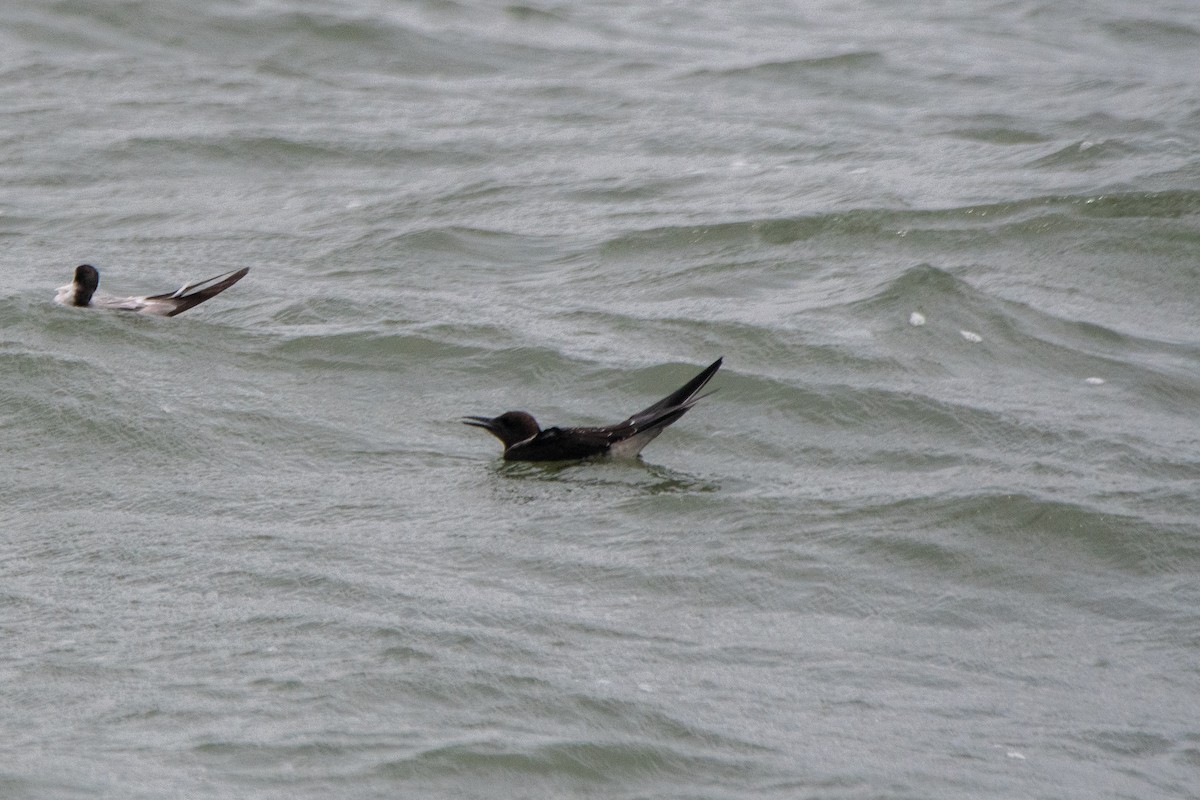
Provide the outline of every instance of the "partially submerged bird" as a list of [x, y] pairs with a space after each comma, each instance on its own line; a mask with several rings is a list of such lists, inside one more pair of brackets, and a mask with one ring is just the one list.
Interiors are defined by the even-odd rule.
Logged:
[[250, 272], [248, 267], [184, 286], [174, 292], [150, 296], [117, 297], [98, 292], [99, 272], [93, 265], [83, 264], [76, 268], [73, 282], [58, 289], [55, 302], [66, 305], [123, 311], [162, 316], [175, 316], [213, 297], [231, 286]]
[[600, 456], [635, 458], [645, 446], [685, 413], [704, 396], [699, 393], [721, 366], [723, 359], [719, 358], [690, 381], [672, 394], [621, 422], [611, 426], [566, 428], [553, 427], [542, 430], [532, 415], [523, 411], [510, 411], [493, 418], [474, 416], [463, 418], [464, 424], [485, 429], [500, 439], [505, 448], [503, 458], [507, 461], [545, 461], [574, 460]]

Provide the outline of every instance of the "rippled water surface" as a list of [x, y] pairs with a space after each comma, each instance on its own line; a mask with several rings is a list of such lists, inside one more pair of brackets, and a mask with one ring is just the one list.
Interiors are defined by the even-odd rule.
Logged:
[[[0, 17], [0, 259], [0, 798], [1193, 798], [1200, 783], [1200, 105], [1195, 82], [1200, 16], [1192, 2], [597, 3], [11, 0]], [[720, 355], [726, 358], [710, 396], [631, 463], [505, 465], [498, 442], [458, 418], [524, 408], [549, 425], [612, 423], [671, 391]], [[186, 315], [164, 320], [54, 306], [53, 292], [86, 260], [109, 291], [146, 295], [248, 265], [247, 279]]]

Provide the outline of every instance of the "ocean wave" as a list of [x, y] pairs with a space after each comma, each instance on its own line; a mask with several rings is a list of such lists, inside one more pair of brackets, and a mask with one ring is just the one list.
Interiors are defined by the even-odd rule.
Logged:
[[320, 333], [299, 333], [282, 336], [270, 350], [271, 357], [283, 359], [299, 368], [314, 368], [338, 370], [358, 370], [395, 369], [400, 360], [409, 363], [441, 359], [459, 359], [480, 352], [481, 348], [457, 344], [444, 338], [407, 333], [382, 333], [372, 330], [347, 331], [338, 329]]
[[544, 791], [569, 791], [583, 785], [610, 784], [614, 775], [639, 782], [650, 780], [668, 782], [672, 779], [701, 773], [711, 782], [746, 778], [755, 769], [750, 765], [724, 757], [697, 755], [673, 745], [627, 742], [575, 742], [569, 741], [517, 748], [486, 742], [432, 748], [407, 759], [379, 765], [375, 771], [382, 777], [434, 782], [447, 779], [460, 781], [469, 776], [490, 776], [492, 785], [509, 785], [512, 790], [527, 791], [530, 786], [538, 786]]
[[[507, 50], [481, 36], [471, 48], [457, 47], [434, 25], [422, 24], [422, 14], [332, 7], [321, 11], [289, 8], [274, 3], [241, 8], [136, 2], [96, 3], [61, 0], [38, 12], [24, 30], [29, 40], [40, 38], [57, 44], [66, 35], [86, 49], [132, 51], [157, 60], [171, 54], [204, 60], [234, 60], [277, 75], [294, 76], [331, 67], [412, 74], [470, 75], [494, 72]], [[446, 2], [440, 12], [450, 16], [468, 14], [466, 9]]]
[[1071, 167], [1094, 168], [1101, 168], [1108, 162], [1125, 158], [1134, 152], [1134, 148], [1119, 141], [1107, 140], [1096, 142], [1086, 140], [1071, 143], [1048, 155], [1042, 156], [1026, 164], [1030, 169]]
[[815, 72], [830, 71], [853, 71], [877, 69], [885, 59], [883, 53], [870, 49], [832, 55], [765, 61], [745, 66], [703, 69], [692, 72], [689, 77], [720, 77], [760, 79], [769, 81], [790, 80], [801, 80]]
[[[960, 497], [909, 500], [878, 509], [872, 516], [883, 517], [907, 516], [912, 529], [928, 532], [918, 540], [924, 543], [908, 551], [911, 558], [929, 568], [944, 569], [950, 561], [970, 571], [964, 551], [953, 557], [944, 549], [954, 546], [950, 540], [932, 548], [936, 557], [926, 561], [923, 556], [935, 530], [975, 537], [965, 549], [981, 562], [994, 558], [1003, 562], [1033, 564], [1005, 553], [1039, 553], [1043, 559], [1083, 570], [1113, 569], [1135, 574], [1183, 574], [1200, 565], [1200, 539], [1182, 518], [1172, 523], [1152, 515], [1133, 514], [1100, 496], [1087, 501], [1062, 499], [1038, 493], [999, 493], [983, 492]], [[890, 542], [890, 534], [883, 534], [881, 543], [893, 556], [897, 552]], [[981, 553], [979, 536], [989, 537], [991, 544]]]
[[1018, 232], [1039, 231], [1053, 233], [1044, 224], [1061, 219], [1071, 219], [1074, 226], [1100, 231], [1103, 219], [1122, 218], [1175, 219], [1200, 213], [1200, 192], [1187, 189], [1149, 192], [1122, 192], [1080, 195], [1051, 195], [992, 203], [939, 209], [909, 209], [863, 208], [793, 217], [782, 217], [653, 228], [624, 232], [609, 239], [603, 247], [615, 254], [639, 249], [680, 250], [710, 249], [722, 245], [761, 244], [779, 246], [825, 238], [871, 237], [876, 238], [910, 237], [926, 232], [1004, 231], [1011, 228]]

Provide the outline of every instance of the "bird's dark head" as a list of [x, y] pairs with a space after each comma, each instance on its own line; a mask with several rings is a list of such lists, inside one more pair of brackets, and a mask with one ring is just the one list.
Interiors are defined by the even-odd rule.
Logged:
[[478, 417], [467, 417], [463, 419], [464, 424], [485, 429], [501, 440], [506, 449], [515, 444], [531, 438], [540, 432], [540, 427], [532, 415], [522, 411], [511, 411], [494, 418]]
[[74, 278], [75, 290], [73, 302], [75, 306], [87, 306], [98, 288], [99, 274], [96, 268], [88, 264], [84, 264], [76, 267]]

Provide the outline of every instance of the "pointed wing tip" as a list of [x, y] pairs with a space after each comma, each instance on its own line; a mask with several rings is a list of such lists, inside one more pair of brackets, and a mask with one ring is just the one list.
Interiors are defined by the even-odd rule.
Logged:
[[721, 356], [698, 374], [687, 386], [694, 385], [692, 392], [693, 397], [697, 393], [707, 384], [720, 368], [723, 364], [724, 356]]

